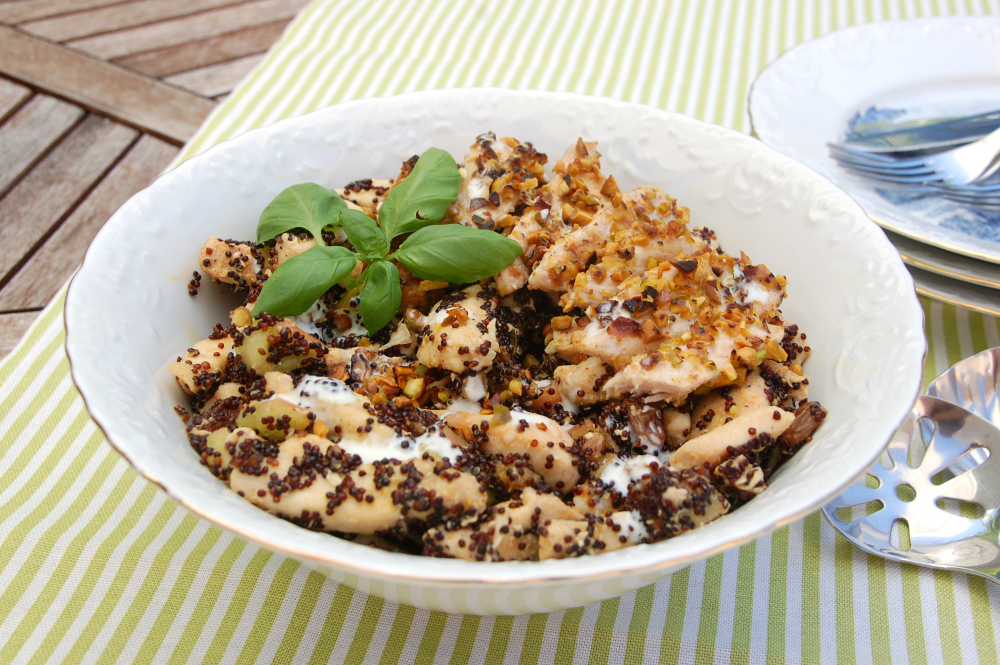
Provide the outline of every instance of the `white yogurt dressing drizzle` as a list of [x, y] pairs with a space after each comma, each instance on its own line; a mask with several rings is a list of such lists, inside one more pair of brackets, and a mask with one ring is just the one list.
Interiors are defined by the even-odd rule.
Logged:
[[462, 397], [458, 397], [451, 399], [448, 403], [448, 411], [455, 412], [462, 412], [475, 414], [479, 414], [482, 409], [482, 403], [486, 396], [486, 389], [482, 374], [477, 373], [467, 377], [463, 390]]
[[[316, 336], [328, 343], [337, 339], [342, 339], [352, 335], [356, 337], [368, 336], [368, 332], [362, 324], [360, 315], [357, 309], [328, 309], [323, 300], [318, 300], [304, 313], [295, 317], [291, 317], [297, 327], [306, 332]], [[328, 332], [321, 330], [318, 324], [325, 323], [336, 314], [341, 314], [346, 316], [350, 319], [351, 325], [346, 331], [331, 336]]]
[[347, 384], [339, 380], [315, 376], [305, 376], [294, 390], [276, 395], [270, 399], [279, 398], [296, 405], [312, 410], [322, 417], [323, 412], [334, 406], [357, 403], [364, 401], [362, 397], [353, 392]]
[[481, 403], [486, 396], [486, 390], [482, 375], [477, 373], [466, 379], [465, 385], [463, 391], [463, 396], [469, 401]]
[[426, 452], [445, 459], [454, 460], [460, 455], [461, 449], [453, 445], [450, 439], [440, 432], [437, 425], [431, 425], [424, 434], [415, 437], [404, 434], [380, 441], [370, 435], [362, 440], [342, 439], [337, 445], [347, 453], [359, 456], [364, 463], [369, 463], [387, 459], [403, 460], [420, 457]]
[[625, 535], [629, 542], [633, 544], [637, 544], [646, 536], [648, 532], [641, 515], [638, 511], [633, 510], [626, 512], [619, 512], [612, 515], [610, 519], [623, 528], [621, 534]]
[[[446, 459], [456, 459], [461, 451], [442, 433], [437, 425], [431, 425], [424, 434], [417, 436], [403, 434], [380, 440], [370, 435], [361, 440], [349, 438], [342, 439], [337, 445], [347, 453], [360, 457], [365, 464], [385, 459], [396, 459], [403, 460], [421, 457], [425, 451]], [[336, 423], [335, 407], [344, 405], [359, 404], [367, 400], [354, 392], [342, 381], [322, 377], [306, 376], [293, 391], [276, 395], [270, 399], [281, 399], [312, 411], [327, 424]]]
[[321, 300], [317, 300], [307, 311], [300, 315], [292, 318], [296, 326], [308, 333], [323, 339], [323, 333], [316, 324], [326, 321], [327, 311], [326, 304]]
[[600, 478], [607, 486], [613, 485], [619, 492], [627, 493], [629, 486], [640, 479], [646, 474], [650, 472], [650, 468], [653, 463], [662, 464], [658, 457], [651, 455], [640, 455], [626, 461], [616, 458], [607, 465], [602, 472]]

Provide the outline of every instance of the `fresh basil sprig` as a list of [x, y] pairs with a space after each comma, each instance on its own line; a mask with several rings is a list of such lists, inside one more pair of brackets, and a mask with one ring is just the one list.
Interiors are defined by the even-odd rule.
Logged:
[[[453, 224], [434, 226], [443, 219], [450, 204], [457, 198], [462, 179], [449, 153], [433, 147], [422, 154], [410, 174], [388, 193], [379, 210], [378, 224], [362, 212], [349, 208], [337, 193], [314, 184], [295, 185], [283, 191], [263, 212], [258, 227], [258, 242], [263, 242], [293, 228], [305, 228], [320, 241], [323, 226], [341, 225], [356, 253], [342, 247], [315, 247], [282, 263], [266, 282], [254, 307], [254, 313], [265, 311], [277, 316], [296, 316], [304, 312], [331, 287], [347, 278], [361, 259], [370, 263], [362, 274], [359, 310], [368, 333], [375, 333], [392, 321], [402, 301], [399, 271], [391, 261], [395, 259], [419, 278], [461, 284], [485, 279], [511, 264], [523, 251], [518, 243], [500, 234]], [[396, 252], [390, 253], [393, 238], [410, 233]]]
[[313, 183], [303, 183], [286, 188], [265, 208], [260, 217], [257, 229], [257, 244], [263, 243], [274, 238], [283, 233], [299, 228], [307, 231], [322, 245], [322, 230], [325, 226], [338, 225], [341, 211], [348, 209], [344, 200], [333, 190], [329, 190]]
[[350, 276], [360, 257], [346, 248], [338, 246], [317, 246], [284, 261], [268, 279], [253, 308], [255, 314], [265, 311], [280, 316], [296, 316], [306, 311], [330, 288]]
[[386, 260], [377, 260], [371, 264], [364, 274], [364, 283], [360, 294], [359, 311], [362, 317], [365, 327], [370, 333], [380, 330], [391, 321], [396, 314], [401, 303], [402, 296], [399, 272], [394, 264]]
[[512, 263], [522, 252], [521, 245], [498, 233], [475, 229], [458, 224], [448, 224], [423, 228], [409, 236], [392, 256], [414, 274], [424, 279], [454, 283], [465, 283], [480, 280], [493, 275]]
[[422, 154], [408, 176], [389, 193], [379, 211], [379, 223], [387, 235], [391, 238], [432, 225], [443, 219], [448, 208], [457, 197], [462, 179], [450, 154], [443, 150], [432, 148]]

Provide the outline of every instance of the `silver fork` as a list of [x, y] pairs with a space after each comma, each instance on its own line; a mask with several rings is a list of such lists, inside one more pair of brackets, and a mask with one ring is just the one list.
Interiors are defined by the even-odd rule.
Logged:
[[[980, 183], [1000, 168], [1000, 128], [977, 141], [949, 151], [905, 159], [899, 159], [851, 149], [842, 145], [828, 144], [831, 155], [842, 166], [860, 175], [876, 180], [905, 185], [937, 185], [960, 189]], [[974, 197], [980, 192], [971, 189], [965, 196]], [[991, 192], [991, 197], [995, 196], [995, 192]]]

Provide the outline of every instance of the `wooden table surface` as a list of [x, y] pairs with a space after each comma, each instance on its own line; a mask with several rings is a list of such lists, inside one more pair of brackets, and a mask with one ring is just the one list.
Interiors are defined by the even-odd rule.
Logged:
[[214, 107], [257, 64], [305, 0], [0, 0], [0, 245], [6, 250], [0, 254], [0, 358], [11, 350], [40, 311], [78, 267], [92, 238], [113, 212], [163, 170]]

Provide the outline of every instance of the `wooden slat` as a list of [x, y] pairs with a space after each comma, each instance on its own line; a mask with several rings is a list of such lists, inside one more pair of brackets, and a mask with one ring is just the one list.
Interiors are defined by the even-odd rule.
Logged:
[[11, 24], [93, 8], [112, 5], [123, 1], [121, 0], [18, 0], [0, 5], [0, 21]]
[[83, 37], [115, 31], [173, 18], [237, 3], [242, 0], [137, 0], [112, 6], [93, 9], [24, 23], [19, 26], [22, 30], [50, 40], [60, 42]]
[[27, 330], [40, 313], [39, 311], [33, 311], [31, 312], [23, 312], [0, 314], [0, 358], [4, 357], [10, 353]]
[[43, 307], [58, 291], [82, 261], [85, 252], [93, 238], [110, 216], [132, 195], [149, 184], [168, 165], [179, 149], [149, 135], [143, 135], [139, 140], [101, 182], [31, 257], [8, 284], [0, 291], [0, 311], [15, 311]]
[[264, 58], [263, 53], [183, 73], [166, 78], [165, 81], [206, 97], [215, 97], [231, 91], [240, 80], [244, 77]]
[[37, 244], [74, 208], [77, 203], [102, 177], [105, 172], [133, 142], [137, 134], [135, 130], [102, 117], [90, 115], [58, 145], [0, 201], [0, 220], [6, 221], [0, 227], [0, 247], [5, 248], [0, 254], [0, 281], [6, 282], [11, 272], [33, 252]]
[[6, 79], [0, 78], [0, 122], [6, 120], [8, 116], [24, 103], [32, 94], [31, 90]]
[[68, 49], [0, 25], [0, 73], [97, 112], [179, 145], [191, 137], [215, 106], [213, 102], [112, 64], [98, 61]]
[[71, 41], [68, 45], [101, 58], [110, 59], [198, 40], [248, 27], [293, 17], [293, 15], [310, 0], [257, 0], [240, 5], [219, 9], [108, 34]]
[[68, 132], [86, 112], [82, 109], [45, 95], [37, 95], [0, 127], [0, 155], [4, 155], [0, 162], [0, 196], [54, 144]]
[[156, 77], [166, 76], [246, 56], [264, 52], [279, 38], [289, 21], [281, 20], [210, 38], [199, 41], [142, 53], [115, 60], [116, 63], [126, 68]]

